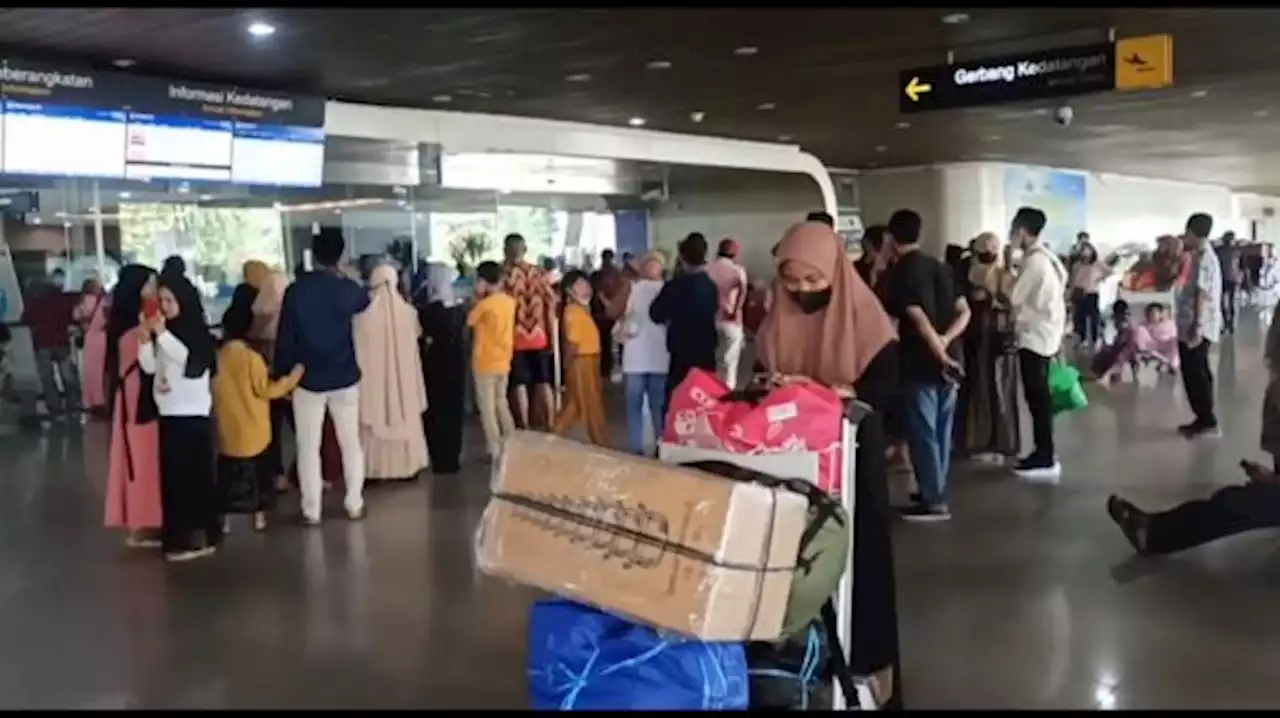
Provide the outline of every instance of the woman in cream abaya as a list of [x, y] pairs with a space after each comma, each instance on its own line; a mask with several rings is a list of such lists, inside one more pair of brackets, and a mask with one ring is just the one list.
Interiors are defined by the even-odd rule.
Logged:
[[416, 310], [398, 293], [398, 274], [394, 267], [384, 264], [373, 270], [370, 277], [371, 304], [355, 321], [356, 356], [361, 372], [360, 395], [360, 425], [366, 460], [366, 476], [368, 480], [413, 479], [428, 466], [428, 458], [422, 418], [427, 406], [426, 393], [418, 347], [420, 328]]

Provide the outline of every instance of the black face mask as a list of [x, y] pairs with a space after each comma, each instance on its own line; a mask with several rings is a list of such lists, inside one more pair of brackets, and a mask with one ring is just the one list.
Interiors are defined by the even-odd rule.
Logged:
[[826, 290], [804, 292], [794, 291], [790, 292], [791, 296], [804, 314], [811, 314], [817, 312], [825, 308], [829, 304], [832, 294], [832, 290], [829, 286]]
[[982, 252], [975, 254], [979, 262], [983, 264], [990, 264], [995, 262], [998, 254], [990, 252]]

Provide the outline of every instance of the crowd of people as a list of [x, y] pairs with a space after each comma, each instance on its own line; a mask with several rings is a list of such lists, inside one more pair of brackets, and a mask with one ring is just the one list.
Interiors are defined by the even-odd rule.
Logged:
[[[814, 212], [773, 247], [776, 277], [752, 283], [740, 262], [741, 246], [726, 238], [711, 257], [705, 236], [694, 232], [679, 243], [673, 265], [659, 250], [638, 258], [605, 252], [596, 271], [557, 271], [530, 263], [520, 234], [505, 238], [503, 262], [483, 262], [464, 279], [444, 264], [424, 263], [407, 280], [389, 263], [373, 268], [363, 282], [344, 266], [341, 232], [323, 230], [313, 241], [314, 271], [299, 271], [293, 283], [260, 262], [249, 263], [215, 334], [179, 259], [158, 272], [139, 265], [124, 267], [110, 296], [91, 279], [79, 295], [37, 294], [27, 308], [50, 415], [75, 415], [81, 408], [112, 418], [106, 522], [127, 529], [130, 546], [160, 546], [173, 561], [207, 555], [221, 542], [227, 515], [250, 514], [255, 529], [267, 528], [280, 494], [296, 484], [303, 524], [319, 524], [325, 490], [339, 487], [348, 518], [364, 517], [364, 481], [408, 479], [430, 466], [440, 475], [460, 471], [466, 414], [475, 408], [491, 459], [517, 426], [569, 434], [581, 427], [592, 443], [611, 445], [605, 389], [613, 380], [623, 385], [627, 450], [652, 453], [645, 434], [660, 436], [669, 395], [694, 368], [717, 373], [730, 389], [738, 386], [744, 349], [753, 338], [758, 362], [751, 373], [783, 381], [805, 377], [872, 397], [884, 435], [862, 449], [909, 466], [917, 489], [900, 515], [913, 522], [949, 519], [948, 487], [953, 456], [1009, 465], [1024, 480], [1055, 482], [1060, 474], [1048, 375], [1061, 355], [1069, 318], [1104, 384], [1140, 362], [1181, 374], [1194, 419], [1178, 429], [1188, 439], [1219, 435], [1208, 351], [1231, 326], [1227, 306], [1250, 272], [1228, 235], [1216, 249], [1208, 243], [1213, 218], [1195, 213], [1180, 238], [1162, 237], [1148, 263], [1156, 284], [1167, 283], [1171, 301], [1149, 303], [1134, 322], [1123, 299], [1111, 306], [1112, 340], [1104, 330], [1098, 285], [1116, 270], [1116, 254], [1103, 259], [1084, 232], [1068, 257], [1059, 257], [1039, 240], [1049, 218], [1026, 206], [1013, 215], [1007, 242], [986, 232], [939, 260], [920, 250], [927, 233], [919, 213], [903, 209], [863, 233], [860, 256], [850, 262], [829, 215]], [[1146, 515], [1117, 497], [1108, 508], [1142, 552], [1165, 544], [1162, 515]], [[1031, 417], [1030, 452], [1020, 455], [1020, 400]], [[74, 348], [83, 349], [83, 382], [69, 362]], [[286, 469], [285, 431], [294, 435], [294, 466]], [[1249, 465], [1255, 483], [1268, 486], [1272, 472]]]

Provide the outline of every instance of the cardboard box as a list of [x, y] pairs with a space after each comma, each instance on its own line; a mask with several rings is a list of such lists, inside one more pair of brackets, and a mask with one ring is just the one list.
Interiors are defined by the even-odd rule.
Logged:
[[773, 640], [779, 637], [792, 583], [799, 542], [807, 520], [808, 500], [791, 492], [733, 480], [543, 434], [520, 432], [506, 441], [493, 473], [492, 494], [476, 536], [476, 566], [485, 573], [543, 589], [634, 620], [707, 640]]

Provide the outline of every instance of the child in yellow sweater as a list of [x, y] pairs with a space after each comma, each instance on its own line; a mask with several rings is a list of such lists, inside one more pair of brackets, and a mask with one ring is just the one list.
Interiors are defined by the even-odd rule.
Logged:
[[591, 443], [601, 446], [609, 446], [609, 433], [605, 417], [600, 375], [601, 335], [589, 309], [592, 293], [589, 280], [582, 271], [568, 272], [563, 281], [566, 297], [562, 326], [565, 349], [565, 402], [554, 424], [553, 432], [562, 436], [581, 420], [585, 423]]
[[510, 372], [514, 354], [516, 299], [502, 290], [503, 276], [502, 266], [490, 260], [477, 266], [475, 290], [477, 302], [468, 314], [467, 324], [473, 330], [472, 369], [474, 377], [476, 402], [479, 411], [489, 458], [497, 458], [503, 440], [515, 432], [515, 424], [507, 396]]
[[223, 498], [223, 514], [253, 514], [255, 531], [266, 530], [267, 514], [275, 508], [276, 482], [268, 451], [271, 442], [270, 401], [287, 395], [299, 384], [304, 368], [298, 364], [289, 375], [272, 382], [264, 358], [246, 342], [253, 321], [252, 306], [256, 290], [245, 283], [236, 288], [231, 304], [222, 318], [224, 343], [219, 351], [212, 389], [219, 450], [217, 471], [219, 488]]

